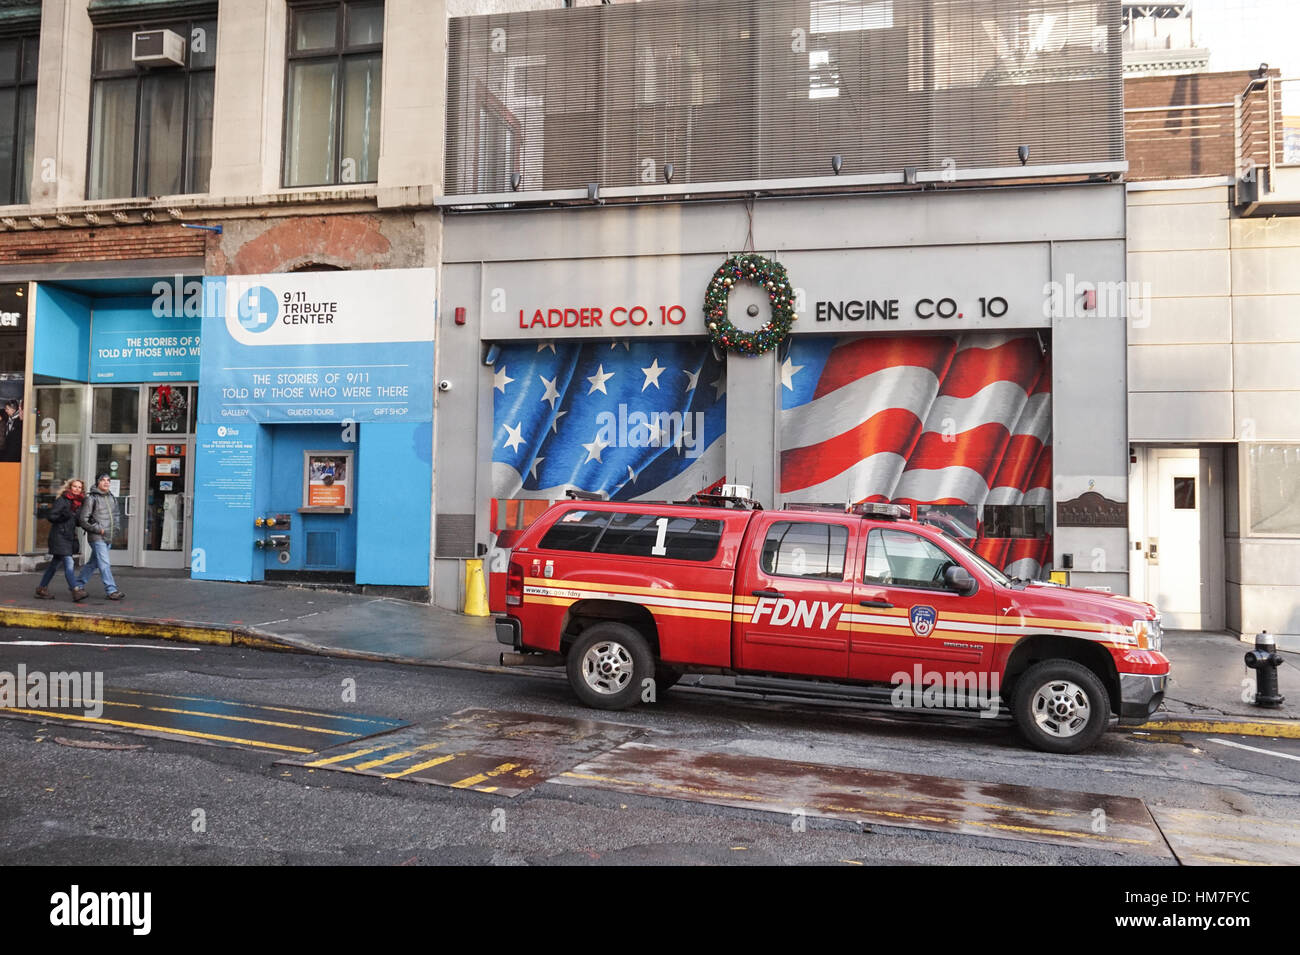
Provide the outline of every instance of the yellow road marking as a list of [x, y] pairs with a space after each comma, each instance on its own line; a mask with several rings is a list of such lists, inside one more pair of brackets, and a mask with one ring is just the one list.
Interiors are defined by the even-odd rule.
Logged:
[[348, 752], [310, 762], [303, 765], [310, 767], [321, 767], [356, 758], [376, 752], [392, 748], [395, 744], [391, 744], [372, 747], [355, 751]]
[[0, 708], [0, 712], [11, 712], [52, 717], [71, 721], [113, 726], [132, 729], [144, 729], [164, 732], [169, 734], [218, 741], [236, 743], [254, 747], [306, 754], [315, 751], [306, 748], [199, 732], [164, 726], [98, 718], [41, 710], [10, 708]]
[[460, 756], [464, 756], [464, 752], [446, 755], [413, 766], [400, 771], [384, 775], [384, 778], [393, 779], [400, 778], [434, 766], [442, 764], [451, 761]]
[[399, 759], [411, 756], [418, 752], [422, 752], [437, 748], [442, 745], [442, 741], [430, 743], [392, 754], [388, 756], [366, 762], [355, 767], [359, 771], [363, 771], [393, 762]]
[[1295, 739], [1300, 739], [1300, 721], [1290, 722], [1276, 722], [1216, 720], [1212, 721], [1170, 719], [1151, 721], [1134, 729], [1145, 731], [1173, 731], [1235, 735], [1262, 736]]
[[451, 788], [469, 788], [485, 781], [490, 778], [494, 777], [518, 768], [518, 764], [510, 763], [504, 763], [489, 771], [471, 776], [451, 784]]
[[110, 705], [149, 710], [155, 712], [199, 716], [270, 726], [274, 727], [343, 736], [357, 736], [354, 731], [336, 730], [253, 718], [206, 712], [113, 701], [106, 701], [105, 706]]
[[[215, 702], [231, 706], [248, 707], [262, 710], [312, 716], [322, 716], [330, 719], [387, 726], [393, 725], [393, 721], [340, 714], [333, 714], [310, 710], [286, 707], [281, 707], [229, 700], [169, 694], [147, 691], [114, 688], [110, 692], [132, 695], [151, 696], [163, 699], [172, 699], [190, 702]], [[105, 703], [112, 702], [125, 702], [106, 699]]]

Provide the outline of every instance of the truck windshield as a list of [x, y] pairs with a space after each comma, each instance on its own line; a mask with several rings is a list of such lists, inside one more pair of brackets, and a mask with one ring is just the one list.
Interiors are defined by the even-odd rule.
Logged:
[[980, 556], [960, 541], [944, 533], [945, 544], [960, 551], [974, 562], [991, 578], [998, 584], [1002, 586], [1008, 586], [1012, 583], [1012, 579], [986, 560]]

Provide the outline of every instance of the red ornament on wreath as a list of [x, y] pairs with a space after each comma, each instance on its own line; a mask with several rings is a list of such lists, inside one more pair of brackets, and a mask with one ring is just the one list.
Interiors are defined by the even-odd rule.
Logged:
[[[704, 306], [707, 327], [713, 344], [743, 355], [759, 355], [778, 345], [783, 341], [797, 317], [794, 310], [794, 292], [785, 269], [779, 262], [754, 253], [743, 253], [728, 258], [716, 271], [706, 291]], [[738, 281], [751, 281], [766, 291], [771, 305], [771, 314], [768, 322], [754, 332], [746, 332], [736, 327], [728, 317], [728, 303], [731, 290]]]
[[169, 385], [159, 385], [150, 398], [150, 413], [153, 423], [158, 430], [165, 432], [183, 431], [187, 412], [187, 403], [184, 390], [175, 390]]

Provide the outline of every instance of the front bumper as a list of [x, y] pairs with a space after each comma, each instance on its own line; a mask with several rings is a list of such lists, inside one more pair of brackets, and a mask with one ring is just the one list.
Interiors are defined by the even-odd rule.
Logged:
[[519, 619], [507, 616], [494, 618], [497, 642], [511, 647], [516, 651], [522, 650], [522, 628]]
[[1146, 723], [1162, 702], [1169, 675], [1137, 674], [1119, 673], [1121, 702], [1118, 722], [1122, 726], [1132, 726]]

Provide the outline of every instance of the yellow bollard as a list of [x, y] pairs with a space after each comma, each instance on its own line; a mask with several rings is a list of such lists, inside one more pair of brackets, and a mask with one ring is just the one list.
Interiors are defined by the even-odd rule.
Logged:
[[472, 616], [490, 616], [488, 603], [486, 585], [483, 569], [483, 561], [480, 559], [466, 560], [465, 599], [464, 614]]

